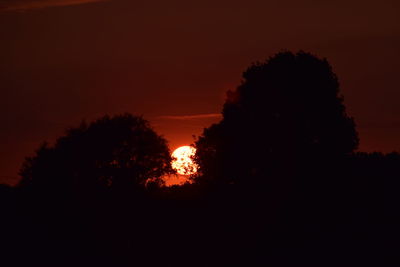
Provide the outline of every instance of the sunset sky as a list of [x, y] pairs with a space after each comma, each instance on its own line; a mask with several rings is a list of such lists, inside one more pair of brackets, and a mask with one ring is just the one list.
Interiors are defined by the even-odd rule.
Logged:
[[186, 1], [180, 0], [161, 1], [105, 0], [0, 0], [0, 158], [0, 182], [15, 183], [18, 179], [17, 172], [25, 156], [30, 155], [44, 141], [52, 141], [68, 127], [78, 125], [83, 119], [90, 120], [106, 114], [130, 113], [142, 115], [151, 122], [155, 129], [169, 140], [171, 149], [194, 142], [192, 135], [199, 135], [203, 128], [219, 120], [226, 90], [235, 88], [241, 82], [241, 73], [253, 62], [263, 60], [284, 49], [307, 51], [328, 59], [339, 77], [348, 112], [356, 121], [361, 140], [360, 150], [389, 152], [400, 148], [400, 0], [364, 1], [337, 0], [333, 1], [259, 0]]

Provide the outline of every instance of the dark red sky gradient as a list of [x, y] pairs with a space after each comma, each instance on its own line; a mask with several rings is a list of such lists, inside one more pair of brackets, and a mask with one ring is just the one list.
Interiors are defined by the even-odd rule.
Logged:
[[400, 2], [396, 0], [366, 1], [337, 0], [333, 1], [276, 1], [256, 0], [148, 1], [118, 0], [100, 1], [82, 0], [0, 0], [0, 124], [0, 182], [15, 183], [18, 178], [17, 172], [24, 156], [32, 154], [41, 142], [61, 135], [66, 127], [76, 125], [84, 118], [90, 120], [106, 113], [111, 114], [126, 112], [142, 114], [153, 123], [155, 128], [171, 141], [171, 148], [193, 142], [192, 134], [200, 135], [202, 128], [219, 119], [212, 115], [220, 112], [226, 90], [234, 88], [239, 84], [242, 71], [252, 62], [264, 59], [283, 49], [304, 50], [329, 59], [340, 79], [348, 111], [356, 120], [361, 139], [360, 150], [369, 151], [378, 150], [383, 151], [400, 150]]

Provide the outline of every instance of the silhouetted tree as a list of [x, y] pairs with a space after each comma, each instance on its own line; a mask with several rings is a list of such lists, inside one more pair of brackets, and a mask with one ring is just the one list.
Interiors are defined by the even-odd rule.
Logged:
[[163, 183], [161, 178], [165, 173], [170, 172], [170, 155], [166, 140], [160, 136], [150, 127], [148, 122], [140, 117], [126, 114], [112, 117], [105, 116], [89, 124], [83, 122], [79, 127], [69, 129], [65, 136], [58, 139], [53, 147], [45, 144], [38, 149], [35, 156], [26, 159], [20, 173], [22, 177], [19, 187], [44, 188], [57, 192], [57, 190], [64, 191], [69, 189], [88, 192], [109, 187], [114, 188], [136, 189], [144, 187], [148, 183]]
[[313, 55], [303, 52], [294, 53], [290, 52], [283, 52], [275, 55], [263, 63], [256, 63], [249, 67], [243, 74], [243, 80], [240, 86], [234, 91], [228, 91], [226, 101], [222, 111], [223, 117], [222, 121], [206, 129], [196, 142], [197, 150], [197, 160], [200, 166], [202, 181], [209, 179], [226, 183], [236, 182], [271, 173], [275, 175], [287, 175], [305, 168], [311, 169], [317, 167], [324, 160], [343, 157], [350, 154], [358, 147], [358, 138], [353, 119], [346, 114], [343, 98], [339, 93], [339, 82], [326, 59], [320, 59]]

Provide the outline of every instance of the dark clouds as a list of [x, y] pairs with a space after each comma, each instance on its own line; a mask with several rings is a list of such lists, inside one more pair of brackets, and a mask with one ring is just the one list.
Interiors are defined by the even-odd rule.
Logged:
[[78, 5], [92, 3], [96, 2], [107, 1], [108, 0], [2, 0], [0, 3], [0, 11], [25, 11], [50, 7], [61, 7], [65, 6]]

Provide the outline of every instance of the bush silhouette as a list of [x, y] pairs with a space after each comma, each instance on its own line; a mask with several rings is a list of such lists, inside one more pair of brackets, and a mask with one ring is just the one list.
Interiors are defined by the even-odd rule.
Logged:
[[84, 191], [101, 190], [105, 188], [134, 189], [143, 188], [148, 182], [160, 184], [164, 182], [160, 179], [165, 173], [170, 172], [170, 155], [166, 140], [157, 135], [145, 119], [128, 114], [111, 117], [105, 116], [89, 124], [83, 123], [78, 127], [69, 129], [65, 136], [58, 139], [53, 147], [45, 144], [39, 148], [34, 157], [27, 158], [20, 172], [22, 177], [19, 186], [23, 187], [38, 188], [64, 191], [69, 189], [73, 190], [78, 189]]

